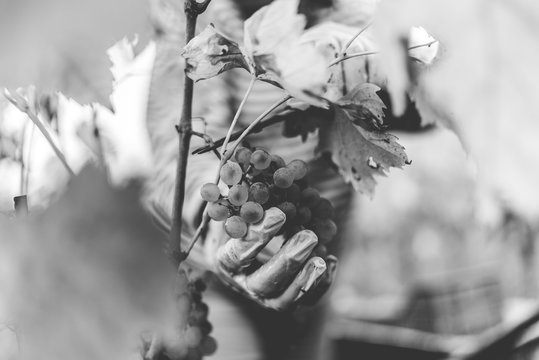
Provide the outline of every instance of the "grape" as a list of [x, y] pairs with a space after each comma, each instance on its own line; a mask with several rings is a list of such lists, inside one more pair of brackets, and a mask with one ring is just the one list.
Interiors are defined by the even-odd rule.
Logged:
[[277, 169], [287, 166], [283, 158], [277, 155], [271, 155], [271, 162], [276, 170]]
[[209, 321], [205, 320], [199, 324], [199, 327], [203, 334], [205, 335], [209, 334], [213, 330], [213, 326], [212, 325]]
[[294, 180], [298, 180], [304, 178], [307, 173], [307, 165], [304, 161], [296, 159], [296, 160], [291, 161], [287, 166], [287, 168], [291, 169], [293, 171], [294, 175]]
[[293, 184], [285, 191], [286, 200], [290, 202], [295, 203], [299, 202], [301, 195], [301, 191], [298, 185], [297, 184]]
[[215, 184], [211, 183], [205, 183], [201, 188], [200, 192], [201, 196], [205, 201], [210, 202], [215, 202], [219, 199], [220, 195], [220, 191], [219, 187]]
[[227, 219], [225, 223], [225, 230], [228, 235], [233, 238], [240, 238], [244, 237], [247, 233], [247, 225], [243, 219], [239, 216], [232, 216]]
[[230, 211], [228, 207], [222, 202], [218, 202], [216, 203], [209, 203], [208, 205], [208, 209], [207, 211], [210, 218], [216, 221], [223, 221], [229, 217], [230, 213]]
[[311, 219], [312, 215], [310, 208], [303, 206], [297, 210], [297, 216], [296, 221], [299, 225], [303, 225], [308, 223]]
[[320, 257], [324, 259], [328, 254], [328, 251], [326, 246], [320, 244], [318, 245], [317, 245], [313, 251], [313, 255]]
[[270, 191], [267, 185], [261, 182], [256, 182], [251, 185], [249, 191], [251, 196], [253, 200], [262, 205], [266, 203], [269, 199], [270, 195]]
[[264, 215], [264, 211], [261, 205], [255, 202], [249, 201], [244, 204], [241, 208], [240, 213], [241, 218], [248, 223], [256, 223], [262, 219]]
[[284, 200], [284, 190], [279, 188], [274, 184], [271, 184], [269, 187], [270, 198], [266, 206], [272, 206], [276, 205], [280, 203]]
[[193, 325], [203, 323], [201, 322], [205, 321], [208, 315], [209, 309], [207, 304], [203, 302], [197, 302], [199, 303], [195, 303], [189, 315], [189, 321], [188, 319], [189, 324]]
[[291, 169], [284, 167], [286, 168], [281, 168], [276, 170], [273, 176], [274, 182], [277, 187], [285, 189], [291, 186], [294, 180], [294, 173]]
[[312, 208], [316, 206], [320, 200], [320, 196], [319, 192], [315, 189], [310, 187], [308, 187], [302, 191], [301, 195], [302, 199], [301, 199], [303, 204], [308, 207]]
[[220, 171], [221, 178], [224, 183], [230, 186], [234, 185], [240, 182], [243, 176], [243, 172], [240, 165], [233, 162], [229, 161], [224, 164]]
[[201, 279], [196, 279], [195, 281], [191, 283], [191, 285], [196, 292], [202, 292], [206, 290], [206, 286], [205, 282]]
[[[179, 269], [176, 284], [176, 307], [178, 311], [178, 315], [175, 326], [181, 331], [179, 335], [173, 343], [168, 343], [164, 346], [159, 348], [155, 358], [162, 359], [195, 359], [200, 360], [204, 353], [208, 353], [216, 350], [216, 344], [214, 339], [209, 336], [212, 330], [212, 326], [207, 319], [208, 312], [207, 305], [202, 302], [202, 292], [205, 287], [201, 279], [189, 279], [187, 272], [183, 269]], [[146, 349], [151, 345], [149, 340], [143, 340], [143, 348]]]
[[296, 216], [297, 212], [296, 207], [293, 203], [285, 201], [286, 202], [283, 202], [277, 206], [286, 216], [286, 222], [290, 224], [294, 219]]
[[203, 335], [199, 327], [194, 326], [190, 326], [186, 331], [185, 334], [185, 338], [186, 342], [189, 347], [196, 347], [200, 344], [203, 339]]
[[260, 149], [255, 151], [254, 151], [251, 156], [251, 162], [255, 168], [255, 169], [262, 170], [268, 168], [271, 162], [271, 158], [269, 154], [265, 151]]
[[314, 217], [320, 218], [323, 219], [328, 219], [333, 217], [334, 215], [334, 209], [330, 201], [326, 199], [322, 198], [318, 203], [313, 209], [313, 213]]
[[212, 354], [216, 351], [217, 347], [217, 343], [215, 339], [210, 336], [205, 338], [201, 345], [200, 349], [202, 353], [204, 356], [208, 356]]
[[317, 219], [313, 225], [313, 230], [318, 237], [320, 241], [325, 242], [323, 243], [330, 241], [334, 238], [337, 233], [337, 226], [332, 220], [328, 219]]
[[252, 153], [250, 149], [244, 147], [240, 147], [236, 150], [235, 154], [235, 158], [238, 162], [239, 163], [243, 165], [249, 165]]
[[235, 206], [240, 206], [244, 204], [248, 199], [249, 192], [247, 186], [243, 184], [237, 184], [230, 188], [228, 196], [228, 199], [231, 204]]

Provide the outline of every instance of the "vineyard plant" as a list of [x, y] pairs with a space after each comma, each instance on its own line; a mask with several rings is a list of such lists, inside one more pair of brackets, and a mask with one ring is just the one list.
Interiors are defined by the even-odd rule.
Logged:
[[[286, 0], [258, 1], [214, 0], [150, 0], [144, 10], [151, 23], [152, 37], [124, 38], [108, 49], [113, 81], [110, 99], [94, 98], [89, 102], [56, 82], [20, 87], [0, 77], [4, 98], [0, 103], [0, 326], [0, 359], [130, 359], [145, 360], [248, 359], [253, 344], [234, 329], [251, 326], [227, 323], [222, 304], [228, 301], [248, 310], [257, 325], [279, 333], [292, 345], [306, 327], [320, 328], [304, 318], [322, 319], [336, 280], [344, 243], [358, 241], [347, 229], [358, 219], [351, 201], [358, 197], [365, 213], [378, 194], [377, 183], [416, 166], [399, 134], [446, 130], [467, 154], [461, 169], [472, 172], [476, 183], [472, 208], [482, 228], [497, 229], [511, 214], [534, 230], [539, 223], [538, 167], [536, 102], [524, 98], [538, 95], [536, 76], [537, 42], [526, 30], [539, 15], [539, 7], [521, 0], [517, 3], [437, 0]], [[255, 359], [294, 358], [266, 339], [268, 344]], [[300, 331], [284, 327], [300, 318]], [[231, 356], [229, 342], [242, 345]], [[298, 359], [328, 355], [303, 353]], [[428, 144], [433, 153], [444, 144]], [[316, 352], [314, 336], [307, 346]], [[91, 78], [82, 88], [90, 92]], [[383, 223], [399, 222], [389, 216]], [[411, 194], [401, 193], [403, 203]], [[225, 338], [221, 329], [231, 327]]]

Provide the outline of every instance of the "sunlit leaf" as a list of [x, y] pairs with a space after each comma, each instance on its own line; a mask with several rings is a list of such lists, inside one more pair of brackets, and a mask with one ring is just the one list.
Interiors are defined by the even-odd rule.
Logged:
[[321, 52], [312, 45], [301, 41], [301, 36], [306, 24], [305, 16], [298, 13], [299, 0], [277, 0], [259, 10], [245, 22], [244, 39], [245, 49], [255, 73], [261, 80], [280, 85], [293, 96], [315, 106], [327, 107], [327, 102], [320, 97], [325, 91], [329, 75], [328, 65]]
[[104, 158], [112, 184], [118, 185], [123, 184], [133, 179], [146, 177], [151, 171], [153, 158], [150, 141], [146, 125], [146, 116], [152, 71], [156, 54], [156, 47], [154, 42], [148, 44], [144, 51], [136, 55], [134, 49], [136, 42], [130, 42], [124, 39], [108, 50], [112, 64], [111, 71], [114, 77], [114, 90], [111, 96], [113, 112], [102, 106], [96, 105], [96, 125], [99, 131]]

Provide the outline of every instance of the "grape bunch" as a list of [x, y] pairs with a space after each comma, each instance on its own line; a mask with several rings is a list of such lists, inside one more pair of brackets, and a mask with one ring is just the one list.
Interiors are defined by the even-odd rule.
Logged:
[[208, 305], [202, 301], [202, 293], [206, 288], [205, 284], [201, 278], [193, 280], [188, 279], [186, 271], [180, 271], [178, 280], [177, 307], [182, 317], [183, 333], [184, 337], [183, 341], [188, 352], [186, 359], [200, 359], [204, 356], [208, 356], [214, 353], [217, 347], [216, 339], [208, 335], [212, 332], [212, 326], [208, 319]]
[[[158, 354], [151, 357], [152, 359], [173, 360], [201, 360], [204, 356], [208, 356], [214, 353], [217, 348], [217, 342], [210, 334], [212, 330], [212, 326], [208, 319], [208, 305], [202, 301], [202, 293], [206, 287], [202, 279], [190, 279], [186, 270], [180, 268], [176, 283], [176, 306], [178, 313], [179, 322], [178, 327], [180, 329], [179, 338], [172, 339], [170, 343], [162, 345]], [[149, 348], [148, 343], [146, 350]]]
[[243, 238], [247, 233], [249, 224], [257, 223], [263, 218], [265, 210], [275, 206], [286, 214], [286, 222], [281, 232], [289, 236], [305, 228], [314, 231], [320, 240], [316, 255], [324, 257], [326, 249], [324, 245], [337, 234], [337, 226], [332, 219], [334, 215], [334, 209], [329, 200], [322, 198], [317, 190], [308, 186], [306, 175], [308, 170], [306, 162], [299, 160], [294, 160], [287, 164], [279, 155], [271, 155], [264, 150], [260, 149], [253, 150], [246, 147], [239, 147], [232, 158], [225, 163], [220, 172], [221, 179], [229, 188], [227, 194], [221, 194], [221, 190], [216, 184], [208, 183], [203, 185], [200, 192], [203, 199], [208, 202], [207, 212], [210, 218], [217, 221], [224, 221], [225, 232], [233, 238]]

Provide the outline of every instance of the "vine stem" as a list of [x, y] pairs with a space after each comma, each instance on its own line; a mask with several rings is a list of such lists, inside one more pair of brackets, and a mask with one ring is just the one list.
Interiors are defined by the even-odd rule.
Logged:
[[55, 154], [61, 162], [71, 176], [75, 176], [74, 172], [69, 165], [62, 151], [58, 148], [49, 132], [45, 126], [41, 121], [37, 115], [30, 108], [26, 100], [15, 97], [8, 89], [4, 89], [4, 94], [7, 100], [8, 100], [18, 109], [22, 112], [26, 114], [30, 120], [34, 123], [43, 135], [51, 147]]
[[[188, 161], [192, 127], [192, 109], [194, 82], [185, 73], [184, 78], [184, 85], [182, 113], [178, 127], [179, 137], [179, 155], [177, 167], [172, 219], [172, 225], [169, 239], [171, 256], [177, 267], [185, 260], [185, 254], [181, 250], [182, 217], [183, 213], [183, 206], [185, 198], [185, 189], [187, 165]], [[190, 42], [195, 36], [197, 17], [205, 11], [211, 0], [206, 0], [202, 3], [195, 0], [185, 0], [184, 6], [186, 17], [186, 44]]]
[[[222, 153], [222, 157], [220, 167], [229, 159], [237, 148], [245, 138], [245, 137], [249, 135], [256, 126], [259, 123], [263, 120], [272, 112], [292, 98], [293, 97], [289, 95], [287, 95], [273, 104], [260, 115], [244, 130], [240, 136], [232, 145], [230, 151], [226, 151], [227, 142], [223, 143]], [[206, 204], [201, 222], [191, 240], [187, 249], [187, 255], [196, 243], [200, 237], [200, 236], [206, 227], [210, 219], [207, 213], [207, 204]], [[216, 184], [219, 180], [219, 173], [216, 178], [217, 179]], [[229, 130], [230, 135], [231, 133], [231, 129], [233, 130], [232, 126]]]

